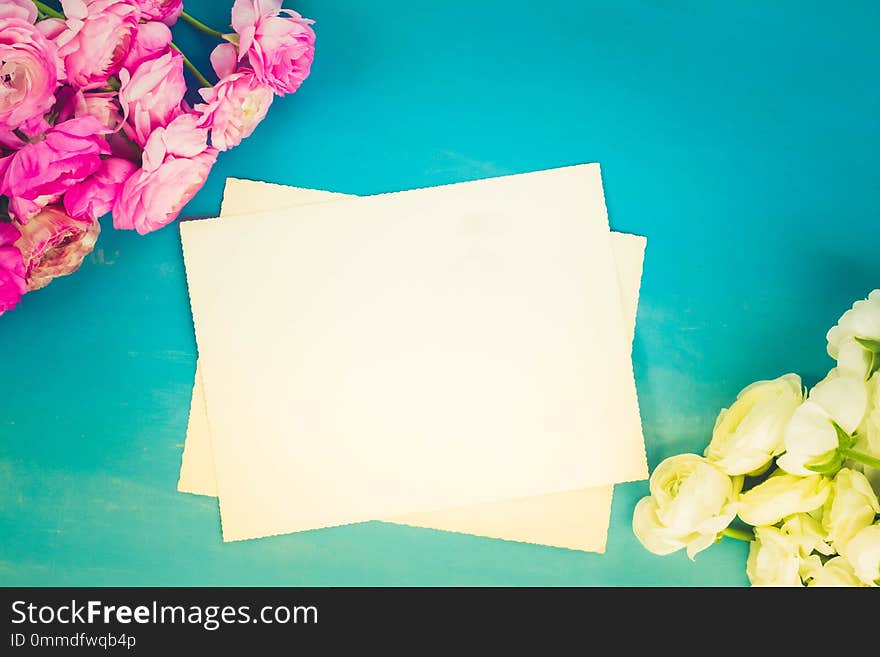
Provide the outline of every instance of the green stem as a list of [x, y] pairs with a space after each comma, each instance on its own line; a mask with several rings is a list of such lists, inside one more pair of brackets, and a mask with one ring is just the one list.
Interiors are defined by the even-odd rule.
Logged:
[[212, 83], [210, 82], [175, 44], [171, 43], [171, 47], [181, 54], [183, 58], [183, 62], [185, 66], [204, 87], [213, 87]]
[[40, 12], [41, 12], [47, 16], [54, 18], [65, 19], [64, 14], [41, 2], [37, 0], [33, 0], [34, 3]]
[[722, 535], [739, 540], [749, 542], [754, 541], [754, 534], [750, 531], [729, 527], [722, 531]]
[[875, 457], [858, 451], [847, 448], [843, 448], [838, 451], [843, 456], [875, 469], [880, 469], [880, 458]]
[[225, 36], [220, 32], [206, 25], [197, 19], [185, 12], [182, 12], [181, 18], [197, 29], [205, 33], [223, 40]]

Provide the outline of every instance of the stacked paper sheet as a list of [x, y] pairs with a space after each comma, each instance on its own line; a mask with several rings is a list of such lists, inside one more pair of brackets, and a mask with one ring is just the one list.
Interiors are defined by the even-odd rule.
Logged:
[[423, 527], [600, 552], [604, 550], [614, 483], [646, 478], [647, 472], [630, 356], [645, 238], [609, 232], [598, 165], [587, 165], [363, 198], [229, 179], [220, 218], [180, 225], [200, 357], [179, 484], [180, 491], [219, 496], [224, 540], [246, 539], [375, 519]]

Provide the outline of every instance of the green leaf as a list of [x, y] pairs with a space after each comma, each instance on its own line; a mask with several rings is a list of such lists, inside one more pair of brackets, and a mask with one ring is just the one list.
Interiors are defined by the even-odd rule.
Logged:
[[835, 473], [842, 467], [843, 463], [846, 459], [851, 447], [855, 444], [856, 438], [852, 435], [848, 433], [835, 421], [831, 419], [831, 423], [835, 430], [838, 441], [838, 448], [823, 455], [818, 462], [806, 466], [807, 469], [822, 475], [831, 475]]
[[809, 470], [818, 474], [825, 475], [831, 475], [836, 473], [842, 465], [843, 459], [834, 451], [835, 456], [829, 460], [818, 464], [804, 466]]
[[854, 445], [856, 441], [855, 437], [849, 434], [833, 420], [831, 421], [837, 435], [838, 441], [838, 449], [848, 449]]
[[880, 340], [866, 338], [854, 337], [854, 340], [867, 350], [875, 354], [880, 352]]
[[866, 380], [869, 380], [875, 372], [880, 371], [880, 352], [875, 351], [871, 353], [871, 359], [868, 370], [866, 376]]
[[854, 337], [854, 340], [864, 348], [871, 356], [868, 369], [866, 376], [866, 380], [870, 379], [873, 374], [880, 370], [880, 340], [867, 338]]
[[753, 530], [749, 529], [743, 529], [732, 527], [727, 527], [719, 534], [718, 539], [719, 540], [724, 536], [747, 542], [752, 542], [755, 538]]
[[8, 209], [9, 203], [9, 198], [5, 196], [0, 196], [0, 222], [4, 222], [8, 223], [12, 221], [11, 216]]

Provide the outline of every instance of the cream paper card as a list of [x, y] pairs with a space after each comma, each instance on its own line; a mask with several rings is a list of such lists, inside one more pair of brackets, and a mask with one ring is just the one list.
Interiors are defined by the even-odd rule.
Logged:
[[[181, 225], [213, 439], [225, 539], [231, 540], [564, 490], [645, 477], [644, 453], [597, 166], [593, 165], [348, 201], [310, 205], [297, 210], [251, 217], [247, 222], [196, 222]], [[611, 389], [630, 390], [630, 395], [609, 395]]]
[[[586, 551], [603, 552], [606, 544], [613, 489], [612, 485], [579, 490], [419, 514], [397, 518], [396, 522], [415, 526]], [[204, 402], [200, 370], [197, 364], [195, 380], [179, 481], [178, 491], [216, 497], [216, 484], [207, 415]], [[335, 193], [229, 178], [226, 183], [220, 216], [233, 216], [253, 211], [261, 212], [345, 197]], [[613, 232], [611, 236], [626, 328], [631, 339], [634, 331], [645, 244], [643, 237]]]

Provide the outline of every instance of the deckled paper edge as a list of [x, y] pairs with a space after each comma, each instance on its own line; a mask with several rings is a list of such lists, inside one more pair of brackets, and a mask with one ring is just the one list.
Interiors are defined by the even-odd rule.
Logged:
[[[605, 198], [605, 187], [600, 163], [583, 163], [518, 173], [507, 173], [486, 177], [448, 183], [440, 185], [428, 185], [405, 190], [391, 191], [370, 195], [350, 195], [352, 199], [377, 197], [393, 195], [405, 192], [429, 189], [439, 189], [463, 184], [532, 173], [579, 168], [598, 168], [599, 181], [602, 192], [601, 198], [602, 206], [602, 213], [607, 230], [609, 249], [613, 255], [614, 248], [612, 242], [611, 235], [612, 231], [610, 225]], [[613, 486], [619, 483], [625, 483], [647, 479], [648, 475], [646, 450], [645, 446], [644, 433], [638, 396], [638, 388], [635, 382], [635, 373], [632, 364], [632, 358], [630, 357], [628, 371], [633, 383], [635, 397], [636, 415], [642, 436], [641, 445], [643, 472], [638, 478], [629, 478], [597, 485], [596, 487]], [[324, 525], [296, 532], [290, 532], [282, 531], [254, 536], [238, 536], [234, 538], [227, 538], [223, 527], [223, 517], [222, 509], [220, 513], [221, 533], [223, 542], [235, 542], [247, 540], [254, 540], [295, 533], [301, 533], [305, 531], [316, 531], [322, 529], [359, 524], [366, 522], [388, 522], [380, 520], [368, 520], [357, 522]], [[215, 217], [204, 218], [194, 221], [181, 222], [179, 226], [184, 263], [184, 271], [186, 277], [186, 268], [187, 252], [183, 235], [184, 230], [188, 231], [196, 224], [207, 221], [227, 218], [231, 215], [220, 215]], [[196, 344], [199, 344], [198, 333], [195, 324], [191, 297], [188, 291], [187, 296], [193, 320], [193, 327], [196, 338]], [[245, 217], [275, 214], [279, 210], [270, 210], [262, 212], [257, 212], [238, 216]], [[283, 187], [281, 184], [268, 182], [251, 180], [250, 182]], [[639, 301], [641, 298], [641, 283], [644, 270], [644, 257], [642, 263], [642, 274], [639, 278]], [[222, 505], [219, 482], [218, 481], [217, 493], [218, 505]], [[615, 275], [614, 282], [618, 289], [618, 296], [620, 293], [620, 287], [619, 278]], [[321, 190], [313, 188], [301, 187], [301, 189], [318, 192], [330, 190]], [[647, 237], [639, 235], [632, 235], [644, 240], [646, 253]], [[207, 404], [207, 392], [203, 382], [202, 390]], [[563, 493], [568, 491], [551, 491], [547, 494]], [[633, 341], [630, 341], [630, 356], [632, 352]], [[448, 530], [434, 529], [434, 531], [450, 531]], [[506, 539], [490, 539], [494, 540], [508, 540]], [[610, 505], [609, 507], [609, 522], [610, 518]], [[546, 545], [534, 543], [532, 545]], [[568, 489], [572, 491], [581, 489]], [[472, 534], [465, 534], [469, 536], [475, 536]]]

